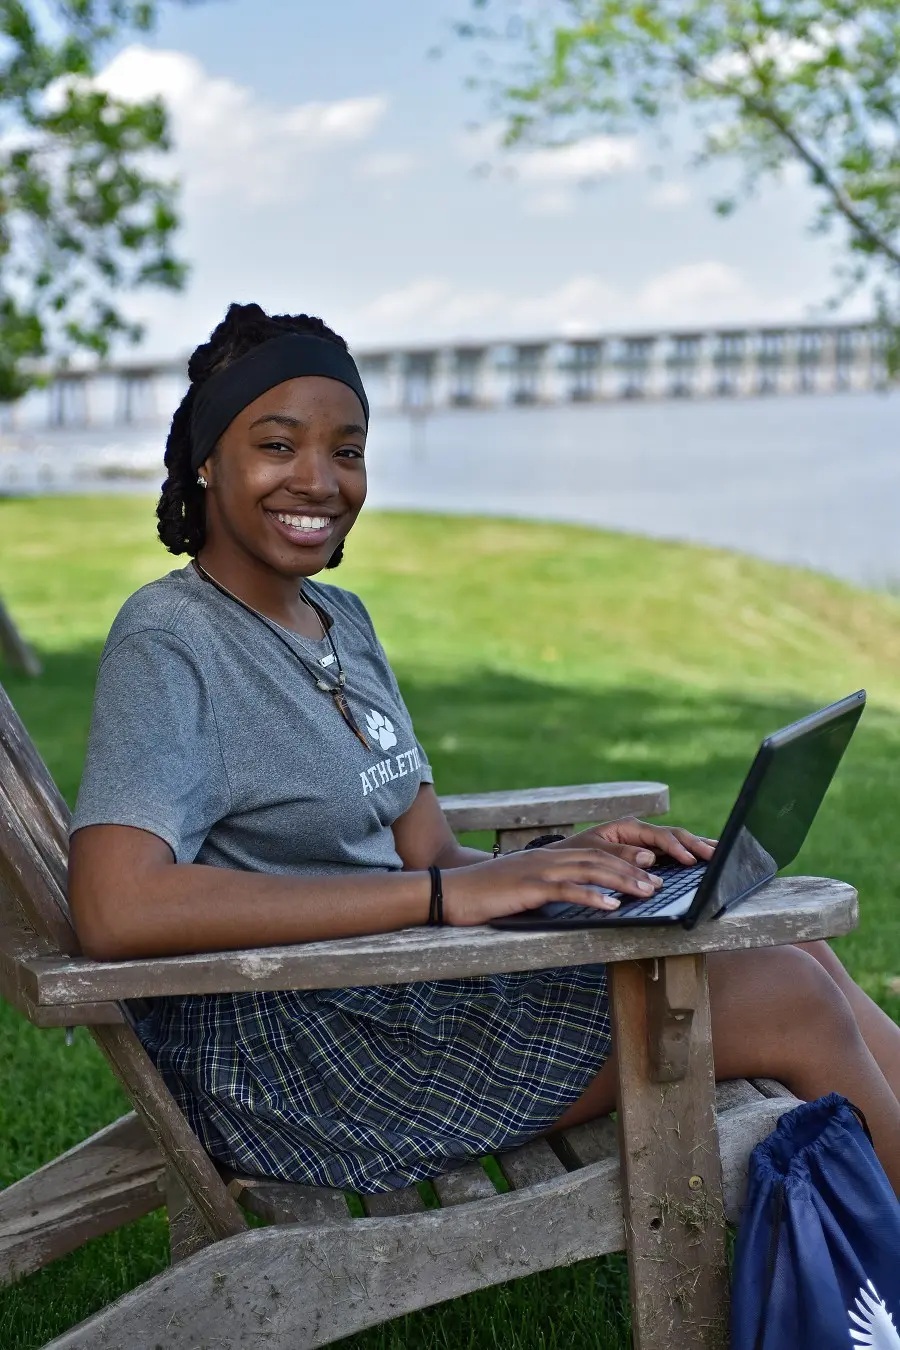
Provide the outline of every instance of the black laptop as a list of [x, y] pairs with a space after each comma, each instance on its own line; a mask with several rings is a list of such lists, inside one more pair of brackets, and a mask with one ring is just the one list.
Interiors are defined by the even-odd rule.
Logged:
[[670, 862], [649, 870], [665, 880], [657, 894], [647, 900], [597, 887], [621, 900], [620, 909], [609, 911], [558, 901], [492, 921], [492, 927], [507, 929], [549, 929], [603, 925], [680, 924], [689, 929], [701, 921], [716, 918], [760, 888], [797, 856], [863, 711], [867, 694], [862, 690], [765, 738], [759, 749], [709, 862], [690, 867]]

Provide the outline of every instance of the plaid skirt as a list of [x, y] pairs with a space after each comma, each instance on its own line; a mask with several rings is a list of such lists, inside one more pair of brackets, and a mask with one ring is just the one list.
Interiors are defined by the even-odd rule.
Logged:
[[605, 966], [597, 965], [432, 982], [304, 992], [272, 992], [156, 999], [137, 1032], [200, 1139], [213, 1157], [243, 1173], [370, 1193], [402, 1187], [439, 1174], [483, 1154], [515, 1147], [547, 1131], [586, 1088], [609, 1056], [611, 1039]]

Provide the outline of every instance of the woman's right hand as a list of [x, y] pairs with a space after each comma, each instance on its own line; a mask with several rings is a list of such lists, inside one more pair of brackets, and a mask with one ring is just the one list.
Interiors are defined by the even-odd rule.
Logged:
[[606, 910], [618, 908], [620, 901], [589, 887], [605, 887], [642, 899], [651, 898], [663, 883], [659, 879], [616, 853], [597, 848], [573, 848], [559, 849], [543, 847], [514, 853], [481, 863], [445, 870], [442, 874], [444, 920], [451, 925], [471, 926], [539, 907], [548, 902], [564, 902]]

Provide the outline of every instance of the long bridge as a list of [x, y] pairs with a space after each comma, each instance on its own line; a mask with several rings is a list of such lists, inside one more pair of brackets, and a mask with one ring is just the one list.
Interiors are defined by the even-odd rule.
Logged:
[[[872, 322], [709, 328], [528, 340], [458, 342], [445, 345], [357, 350], [357, 357], [373, 407], [415, 415], [446, 408], [485, 408], [640, 399], [745, 397], [886, 389], [889, 384], [884, 330]], [[166, 361], [127, 362], [90, 368], [68, 368], [50, 373], [44, 386], [0, 411], [0, 430], [130, 425], [167, 419], [186, 385], [186, 359]]]

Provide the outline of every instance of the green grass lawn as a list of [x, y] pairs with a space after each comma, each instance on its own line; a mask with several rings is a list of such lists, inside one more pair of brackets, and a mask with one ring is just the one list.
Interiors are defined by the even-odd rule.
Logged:
[[[362, 594], [373, 615], [435, 769], [438, 790], [448, 792], [626, 778], [662, 779], [672, 786], [673, 818], [704, 833], [717, 831], [760, 735], [863, 684], [871, 697], [862, 725], [796, 868], [850, 880], [862, 893], [862, 924], [837, 947], [859, 982], [897, 1018], [900, 1006], [887, 981], [900, 973], [900, 932], [893, 806], [900, 792], [900, 602], [816, 576], [719, 552], [570, 527], [382, 513], [362, 518], [334, 580]], [[143, 498], [0, 500], [0, 593], [46, 666], [38, 682], [0, 671], [5, 686], [69, 800], [74, 802], [88, 727], [94, 672], [106, 631], [125, 596], [175, 563], [156, 543], [152, 503]], [[623, 1350], [628, 1343], [624, 1264], [618, 1256], [516, 1282], [354, 1337], [353, 1350], [557, 1350]], [[26, 1174], [128, 1108], [85, 1032], [67, 1049], [61, 1032], [40, 1032], [0, 1005], [0, 1185]], [[0, 1347], [31, 1350], [163, 1267], [168, 1256], [164, 1218], [157, 1213], [0, 1293]]]

